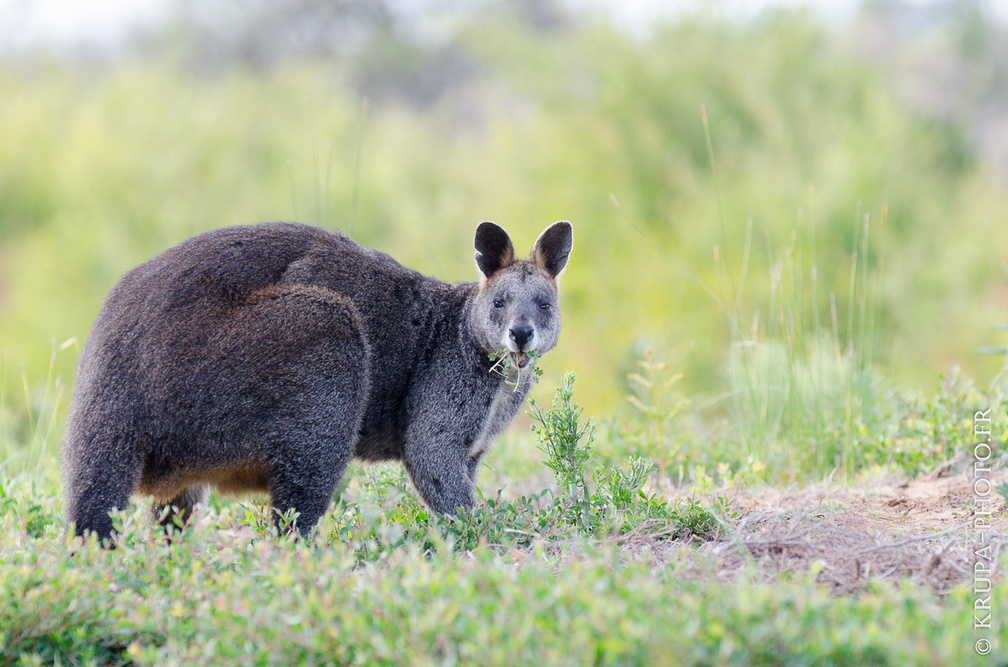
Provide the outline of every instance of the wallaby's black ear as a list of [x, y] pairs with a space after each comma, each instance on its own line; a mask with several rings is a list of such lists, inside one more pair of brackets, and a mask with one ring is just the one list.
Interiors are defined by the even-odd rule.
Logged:
[[554, 278], [560, 274], [566, 266], [573, 242], [572, 225], [567, 221], [558, 221], [550, 226], [540, 234], [533, 247], [531, 255], [531, 259]]
[[481, 272], [487, 277], [516, 261], [512, 242], [507, 232], [497, 224], [489, 221], [484, 221], [477, 227], [474, 244], [476, 250], [475, 257], [476, 263]]

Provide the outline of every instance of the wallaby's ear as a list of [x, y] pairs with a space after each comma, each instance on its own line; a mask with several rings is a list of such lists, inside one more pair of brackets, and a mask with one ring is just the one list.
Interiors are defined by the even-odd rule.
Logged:
[[515, 261], [513, 245], [508, 233], [501, 227], [495, 223], [488, 221], [484, 221], [477, 227], [474, 244], [476, 251], [475, 256], [476, 264], [485, 277], [489, 277], [497, 271], [509, 265]]
[[566, 221], [558, 221], [550, 226], [540, 234], [533, 247], [531, 255], [531, 259], [548, 273], [552, 278], [558, 276], [566, 266], [573, 242], [571, 224]]

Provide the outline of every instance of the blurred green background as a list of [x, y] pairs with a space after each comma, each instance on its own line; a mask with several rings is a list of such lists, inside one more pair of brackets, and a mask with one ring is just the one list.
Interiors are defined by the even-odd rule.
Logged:
[[287, 0], [280, 2], [180, 2], [167, 20], [110, 47], [6, 48], [0, 57], [0, 344], [6, 393], [39, 392], [53, 376], [71, 384], [78, 346], [108, 291], [123, 272], [184, 238], [215, 227], [269, 220], [297, 220], [340, 230], [418, 270], [451, 282], [476, 279], [471, 236], [479, 220], [494, 219], [526, 250], [545, 225], [562, 218], [574, 222], [575, 250], [562, 281], [563, 334], [558, 349], [546, 358], [545, 396], [565, 369], [579, 372], [578, 396], [592, 414], [617, 410], [628, 390], [627, 374], [646, 349], [684, 375], [682, 390], [716, 413], [737, 387], [738, 350], [770, 351], [742, 365], [768, 379], [775, 365], [826, 357], [906, 387], [929, 387], [953, 364], [986, 384], [1004, 367], [1004, 356], [976, 350], [1005, 343], [995, 326], [1008, 321], [1005, 260], [1008, 255], [1008, 29], [979, 0], [919, 6], [881, 1], [866, 3], [851, 21], [829, 23], [807, 10], [769, 10], [743, 20], [697, 8], [634, 32], [558, 2], [482, 0], [460, 4]]

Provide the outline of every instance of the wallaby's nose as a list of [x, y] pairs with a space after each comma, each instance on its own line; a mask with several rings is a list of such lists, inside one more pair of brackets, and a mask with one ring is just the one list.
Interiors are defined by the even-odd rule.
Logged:
[[532, 337], [534, 333], [534, 329], [533, 326], [526, 324], [521, 324], [510, 329], [509, 333], [510, 339], [514, 341], [519, 351], [523, 351], [526, 344]]

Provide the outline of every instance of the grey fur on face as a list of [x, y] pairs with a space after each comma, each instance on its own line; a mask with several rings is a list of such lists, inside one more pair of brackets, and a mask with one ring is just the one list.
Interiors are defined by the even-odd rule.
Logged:
[[545, 353], [555, 346], [559, 334], [560, 322], [556, 277], [563, 270], [571, 249], [572, 237], [568, 223], [557, 223], [544, 231], [534, 246], [530, 260], [516, 260], [509, 236], [502, 228], [491, 222], [484, 222], [476, 229], [476, 263], [483, 273], [479, 297], [474, 304], [475, 312], [471, 322], [478, 323], [477, 334], [481, 343], [486, 349], [507, 351], [515, 357], [519, 367], [524, 367], [530, 352]]
[[109, 511], [124, 508], [132, 494], [154, 496], [154, 515], [165, 524], [186, 520], [210, 484], [224, 492], [268, 492], [277, 514], [296, 510], [298, 531], [308, 533], [319, 520], [350, 460], [402, 460], [424, 502], [439, 514], [474, 505], [476, 472], [481, 458], [520, 409], [529, 391], [529, 374], [512, 373], [511, 381], [492, 371], [491, 355], [505, 349], [522, 368], [531, 353], [542, 354], [556, 346], [560, 325], [556, 283], [572, 248], [572, 228], [566, 221], [553, 224], [539, 236], [528, 259], [517, 259], [506, 231], [486, 221], [477, 228], [475, 243], [480, 282], [449, 285], [407, 269], [386, 255], [357, 245], [345, 235], [297, 224], [277, 223], [220, 229], [190, 239], [127, 273], [108, 295], [82, 352], [62, 451], [67, 520], [78, 534], [93, 532], [103, 539], [113, 536]]

